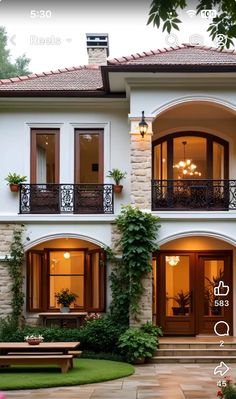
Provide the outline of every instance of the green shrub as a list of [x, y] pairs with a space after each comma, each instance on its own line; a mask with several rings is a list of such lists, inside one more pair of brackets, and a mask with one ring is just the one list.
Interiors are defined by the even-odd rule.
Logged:
[[88, 350], [96, 352], [117, 352], [118, 342], [120, 336], [125, 330], [125, 328], [119, 325], [115, 324], [112, 320], [110, 316], [105, 316], [99, 319], [88, 321], [81, 329], [81, 347]]
[[123, 355], [128, 362], [133, 362], [138, 359], [143, 358], [151, 358], [154, 354], [157, 348], [157, 340], [154, 336], [144, 332], [139, 329], [133, 328], [129, 328], [125, 333], [120, 336], [118, 346], [120, 350], [121, 355]]
[[121, 362], [124, 361], [124, 357], [118, 354], [114, 353], [107, 353], [103, 352], [97, 353], [90, 351], [84, 350], [81, 355], [80, 357], [82, 358], [97, 359], [109, 360], [113, 361], [117, 361]]
[[17, 321], [12, 316], [8, 316], [8, 317], [0, 319], [0, 341], [9, 341], [13, 333], [13, 332], [17, 330]]
[[78, 328], [43, 327], [30, 327], [28, 326], [21, 329], [12, 328], [10, 324], [5, 326], [2, 334], [0, 333], [0, 341], [17, 342], [23, 342], [26, 335], [42, 335], [44, 338], [44, 342], [61, 342], [80, 341], [80, 346], [81, 350], [86, 350], [95, 352], [118, 353], [118, 341], [120, 336], [125, 330], [125, 328], [115, 324], [109, 316], [106, 316], [99, 319], [95, 319], [87, 322], [82, 327]]
[[158, 337], [163, 336], [163, 332], [161, 327], [153, 325], [151, 322], [146, 322], [146, 323], [142, 325], [140, 329], [144, 332], [154, 336], [158, 338]]

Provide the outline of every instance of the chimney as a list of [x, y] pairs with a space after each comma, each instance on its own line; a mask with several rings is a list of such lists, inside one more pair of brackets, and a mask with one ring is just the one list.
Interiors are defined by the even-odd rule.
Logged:
[[86, 39], [88, 58], [88, 63], [91, 64], [102, 65], [106, 65], [107, 63], [107, 58], [109, 54], [108, 33], [87, 33], [86, 35]]

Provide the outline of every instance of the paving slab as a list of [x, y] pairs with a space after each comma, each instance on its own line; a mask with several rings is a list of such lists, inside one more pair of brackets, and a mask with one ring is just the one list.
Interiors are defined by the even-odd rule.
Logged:
[[[218, 376], [214, 376], [214, 372], [215, 364], [199, 364], [195, 365], [185, 364], [149, 364], [135, 367], [135, 374], [131, 376], [107, 382], [68, 387], [61, 387], [46, 389], [11, 391], [5, 392], [7, 399], [168, 399], [216, 399], [216, 394], [219, 389], [217, 386]], [[228, 374], [236, 383], [236, 365], [231, 364], [231, 368]]]

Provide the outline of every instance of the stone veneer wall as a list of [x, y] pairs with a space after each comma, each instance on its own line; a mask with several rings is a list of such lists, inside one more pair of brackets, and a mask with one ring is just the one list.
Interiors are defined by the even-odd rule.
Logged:
[[[11, 312], [11, 308], [10, 303], [12, 298], [11, 291], [11, 280], [9, 276], [7, 263], [1, 260], [0, 261], [0, 318], [9, 315]], [[12, 241], [13, 232], [16, 227], [16, 224], [0, 224], [0, 256], [5, 257], [8, 253], [9, 255], [10, 245]]]
[[[148, 132], [143, 139], [138, 131], [138, 126], [139, 120], [131, 120], [131, 131], [130, 135], [131, 139], [131, 160], [131, 204], [138, 207], [143, 210], [151, 210], [151, 190], [152, 156], [152, 141], [151, 120], [148, 121], [149, 127]], [[137, 319], [130, 316], [130, 326], [134, 327], [138, 327], [148, 321], [152, 323], [152, 275], [151, 273], [143, 277], [142, 283], [144, 288], [144, 291], [139, 304], [140, 306], [140, 313]], [[116, 243], [119, 237], [119, 233], [115, 225], [112, 229], [112, 248], [120, 255], [119, 249], [117, 247]]]

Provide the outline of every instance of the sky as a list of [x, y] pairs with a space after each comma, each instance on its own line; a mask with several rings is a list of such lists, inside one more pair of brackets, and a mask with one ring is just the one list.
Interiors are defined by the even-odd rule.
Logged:
[[[147, 50], [168, 47], [173, 44], [177, 44], [193, 42], [199, 42], [203, 44], [216, 46], [209, 37], [207, 30], [210, 21], [199, 16], [195, 16], [194, 12], [190, 11], [195, 9], [196, 3], [189, 1], [187, 10], [183, 11], [179, 14], [182, 21], [180, 32], [174, 30], [170, 37], [165, 31], [164, 33], [151, 25], [147, 25], [148, 13], [151, 1], [146, 0], [28, 0], [0, 0], [0, 25], [5, 26], [8, 34], [8, 45], [13, 59], [24, 53], [31, 59], [29, 67], [31, 72], [39, 72], [53, 70], [60, 68], [83, 65], [88, 63], [86, 47], [86, 33], [109, 33], [109, 59]], [[46, 39], [50, 44], [38, 44], [39, 39]]]

